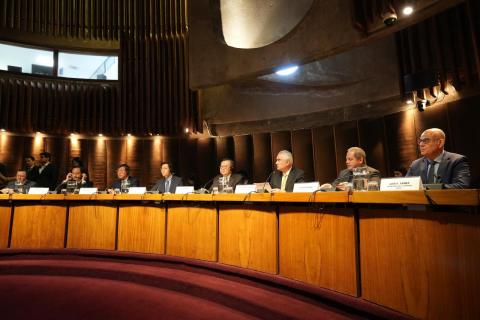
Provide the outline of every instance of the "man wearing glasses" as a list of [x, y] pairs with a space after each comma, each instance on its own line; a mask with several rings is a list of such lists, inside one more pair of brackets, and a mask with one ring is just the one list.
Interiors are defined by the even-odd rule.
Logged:
[[422, 157], [413, 162], [406, 176], [420, 176], [424, 184], [443, 184], [443, 187], [449, 189], [461, 189], [468, 188], [470, 184], [470, 171], [466, 156], [445, 151], [444, 149], [445, 139], [445, 134], [441, 129], [435, 128], [424, 130], [418, 141], [420, 152]]

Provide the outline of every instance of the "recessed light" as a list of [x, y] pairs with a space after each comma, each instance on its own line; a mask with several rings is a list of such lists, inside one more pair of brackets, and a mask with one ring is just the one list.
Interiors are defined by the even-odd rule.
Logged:
[[294, 65], [295, 66], [291, 66], [285, 67], [280, 69], [275, 72], [277, 75], [284, 76], [290, 75], [294, 73], [298, 70], [298, 66]]
[[412, 14], [413, 12], [414, 11], [412, 6], [407, 6], [403, 8], [402, 12], [404, 15], [408, 15], [407, 16]]

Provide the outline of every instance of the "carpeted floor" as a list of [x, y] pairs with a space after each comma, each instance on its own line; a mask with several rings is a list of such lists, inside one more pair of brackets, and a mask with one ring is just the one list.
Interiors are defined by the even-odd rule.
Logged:
[[402, 315], [358, 299], [325, 290], [312, 290], [300, 283], [279, 277], [206, 262], [191, 261], [185, 259], [162, 256], [66, 250], [51, 251], [3, 250], [0, 254], [0, 319], [7, 319], [289, 319], [398, 319], [407, 318]]

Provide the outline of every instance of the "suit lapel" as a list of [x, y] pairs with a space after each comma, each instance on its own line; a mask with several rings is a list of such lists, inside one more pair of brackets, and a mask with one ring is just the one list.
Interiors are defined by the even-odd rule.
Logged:
[[439, 182], [443, 181], [446, 176], [446, 172], [447, 166], [450, 160], [450, 157], [448, 153], [446, 152], [445, 152], [437, 170], [437, 177], [439, 177]]

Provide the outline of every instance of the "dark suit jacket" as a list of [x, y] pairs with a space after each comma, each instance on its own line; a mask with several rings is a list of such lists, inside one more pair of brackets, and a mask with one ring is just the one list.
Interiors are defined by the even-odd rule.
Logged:
[[[55, 190], [57, 191], [57, 193], [61, 191], [62, 189], [66, 189], [67, 187], [67, 182], [63, 182], [57, 186]], [[85, 181], [80, 187], [81, 188], [88, 188], [93, 187], [93, 183], [89, 181]]]
[[37, 181], [38, 179], [39, 173], [38, 168], [37, 166], [33, 166], [32, 168], [25, 167], [25, 170], [27, 174], [27, 180], [32, 181]]
[[38, 187], [47, 187], [51, 190], [54, 190], [57, 185], [58, 177], [58, 170], [57, 168], [54, 164], [50, 163], [43, 169], [43, 170], [40, 174], [40, 170], [36, 181]]
[[[178, 186], [183, 186], [183, 183], [181, 178], [177, 176], [172, 176], [170, 184], [170, 188], [169, 192], [171, 193], [175, 193], [177, 185]], [[165, 193], [165, 184], [166, 180], [165, 178], [161, 178], [161, 179], [157, 181], [155, 185], [152, 187], [151, 191], [157, 191], [160, 193]]]
[[[28, 193], [28, 189], [32, 188], [30, 187], [35, 187], [38, 185], [33, 181], [29, 181], [28, 179], [24, 182], [23, 186], [26, 194], [27, 191]], [[17, 181], [11, 181], [7, 184], [6, 188], [13, 189], [15, 189], [15, 182]]]
[[[244, 178], [242, 175], [234, 173], [232, 173], [228, 182], [228, 186], [232, 187], [233, 189], [234, 191], [236, 186], [236, 185], [245, 183], [244, 182]], [[219, 179], [223, 176], [219, 174], [213, 179], [213, 182], [210, 188], [210, 192], [214, 187], [217, 187], [218, 189], [219, 183]]]
[[[139, 187], [140, 185], [139, 181], [136, 177], [130, 176], [126, 179], [129, 181], [130, 185], [130, 187]], [[112, 189], [121, 189], [121, 180], [115, 180], [112, 185]]]
[[[285, 191], [289, 192], [293, 192], [294, 184], [298, 182], [304, 182], [304, 171], [300, 169], [293, 167], [292, 168], [288, 176], [285, 188]], [[283, 176], [282, 172], [278, 171], [274, 171], [269, 181], [270, 184], [272, 188], [280, 189], [281, 187], [282, 176]]]
[[[442, 159], [438, 166], [437, 175], [437, 182], [443, 184], [445, 188], [452, 189], [459, 189], [468, 188], [470, 185], [470, 171], [467, 159], [465, 156], [458, 154], [445, 151]], [[411, 167], [405, 176], [420, 176], [423, 183], [426, 183], [427, 177], [427, 167], [426, 158], [422, 157], [412, 162]]]
[[[346, 182], [352, 182], [353, 178], [353, 172], [348, 169], [343, 169], [339, 174], [337, 178], [332, 182], [332, 186], [335, 188], [339, 183]], [[373, 180], [380, 180], [380, 173], [377, 169], [367, 166], [367, 170], [370, 175], [370, 179]]]

